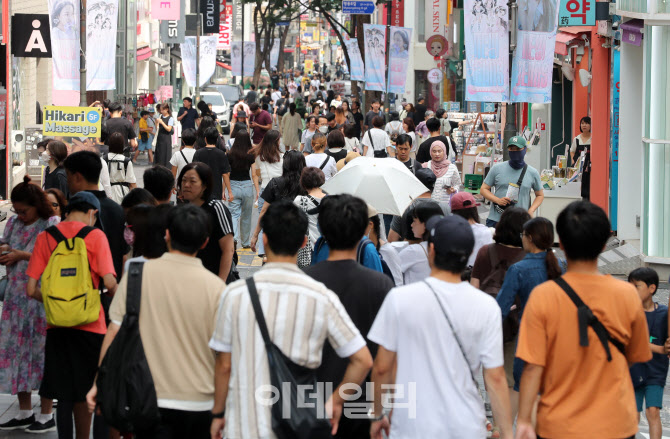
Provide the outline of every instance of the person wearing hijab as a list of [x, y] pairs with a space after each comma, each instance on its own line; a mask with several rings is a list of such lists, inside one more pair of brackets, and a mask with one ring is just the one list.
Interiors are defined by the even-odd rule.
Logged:
[[431, 197], [435, 201], [449, 202], [452, 194], [457, 192], [461, 184], [461, 180], [459, 172], [455, 164], [451, 163], [447, 158], [447, 149], [445, 143], [439, 140], [434, 142], [431, 146], [430, 152], [431, 160], [421, 165], [425, 168], [430, 168], [436, 176], [436, 182]]

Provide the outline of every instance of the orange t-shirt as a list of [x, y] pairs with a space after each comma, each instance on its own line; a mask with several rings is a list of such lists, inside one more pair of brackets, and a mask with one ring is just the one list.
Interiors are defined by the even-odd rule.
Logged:
[[[99, 286], [102, 277], [110, 273], [116, 276], [110, 249], [106, 236], [100, 229], [95, 229], [88, 234], [84, 240], [86, 244], [89, 262], [94, 286]], [[37, 237], [32, 255], [27, 270], [27, 275], [34, 279], [39, 280], [47, 265], [53, 251], [57, 245], [55, 239], [46, 232], [42, 232]], [[101, 305], [98, 321], [72, 328], [105, 335], [107, 329], [103, 310]], [[65, 237], [69, 239], [75, 236], [86, 224], [73, 221], [66, 221], [60, 223], [56, 226]]]
[[634, 435], [638, 429], [636, 403], [628, 363], [645, 362], [652, 358], [646, 319], [639, 296], [632, 285], [609, 276], [574, 273], [567, 273], [564, 278], [607, 329], [611, 336], [625, 345], [625, 357], [610, 343], [612, 361], [608, 362], [605, 350], [592, 328], [588, 330], [589, 347], [580, 347], [577, 308], [566, 293], [553, 281], [543, 283], [532, 291], [522, 317], [516, 356], [529, 363], [544, 367], [540, 391], [541, 395], [537, 418], [537, 435], [549, 438], [622, 438]]

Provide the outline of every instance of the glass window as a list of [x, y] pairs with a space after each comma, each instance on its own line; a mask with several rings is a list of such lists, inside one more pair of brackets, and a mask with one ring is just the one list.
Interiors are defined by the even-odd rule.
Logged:
[[418, 42], [425, 42], [425, 16], [426, 0], [418, 0], [417, 5], [416, 13], [417, 21], [416, 26]]

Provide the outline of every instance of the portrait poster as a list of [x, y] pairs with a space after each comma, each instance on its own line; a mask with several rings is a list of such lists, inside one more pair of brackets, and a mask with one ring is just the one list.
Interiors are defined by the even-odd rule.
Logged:
[[[255, 66], [256, 46], [256, 42], [244, 42], [244, 76], [248, 76], [253, 74]], [[242, 42], [238, 41], [234, 41], [231, 45], [231, 62], [232, 74], [235, 76], [242, 76]]]
[[412, 28], [390, 26], [390, 47], [388, 76], [388, 92], [401, 94], [405, 92], [407, 74], [407, 70], [409, 63], [410, 42], [412, 41]]
[[364, 66], [360, 50], [357, 39], [351, 39], [345, 40], [345, 44], [349, 57], [351, 65], [348, 66], [351, 80], [360, 81], [365, 81], [365, 75]]
[[[268, 66], [264, 59], [265, 68], [270, 72], [272, 69], [276, 69], [278, 61], [279, 53], [280, 39], [275, 37], [272, 41], [272, 45], [270, 49], [269, 64]], [[264, 49], [264, 41], [261, 41], [261, 51], [265, 50]], [[245, 60], [246, 62], [246, 57]]]
[[[203, 86], [210, 78], [214, 73], [216, 66], [216, 47], [218, 39], [218, 34], [200, 37], [200, 52], [199, 75], [199, 86]], [[185, 42], [180, 45], [181, 49], [184, 76], [189, 86], [194, 87], [196, 82], [195, 62], [196, 58], [196, 37], [186, 37]]]
[[79, 14], [80, 6], [79, 1], [71, 0], [48, 0], [48, 5], [51, 30], [52, 66], [53, 90], [72, 91], [79, 91], [80, 69], [80, 18]]
[[112, 90], [116, 88], [115, 79], [116, 41], [118, 9], [118, 0], [87, 0], [87, 11], [86, 22], [87, 26], [86, 45], [86, 74], [87, 90]]
[[509, 99], [509, 24], [507, 3], [502, 0], [466, 0], [464, 10], [464, 41], [467, 56], [465, 62], [466, 76], [466, 101], [483, 101], [504, 102]]
[[375, 91], [386, 91], [385, 69], [386, 65], [385, 60], [385, 47], [386, 29], [384, 25], [376, 25], [364, 24], [365, 58], [365, 86], [366, 90]]

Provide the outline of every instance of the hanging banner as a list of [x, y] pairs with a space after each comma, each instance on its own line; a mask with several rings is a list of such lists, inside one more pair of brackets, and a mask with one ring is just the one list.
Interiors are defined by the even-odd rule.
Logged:
[[[253, 74], [255, 65], [256, 47], [256, 42], [244, 42], [244, 76], [248, 76]], [[232, 75], [237, 76], [242, 76], [242, 42], [238, 41], [233, 41], [231, 47], [232, 47], [231, 62]]]
[[388, 77], [388, 92], [400, 94], [405, 92], [407, 74], [407, 70], [409, 63], [409, 57], [410, 43], [412, 40], [412, 29], [400, 27], [391, 26], [390, 31], [391, 38], [390, 41], [390, 47]]
[[280, 38], [275, 38], [273, 42], [273, 45], [271, 49], [270, 56], [270, 70], [272, 69], [276, 69], [277, 67], [279, 55], [280, 42]]
[[112, 90], [116, 88], [115, 79], [116, 41], [118, 9], [118, 0], [87, 0], [87, 31], [86, 70], [87, 90]]
[[506, 102], [509, 97], [509, 54], [508, 11], [507, 4], [503, 2], [499, 4], [474, 0], [466, 0], [464, 8], [464, 41], [467, 55], [465, 60], [466, 78], [466, 101], [483, 101]]
[[161, 20], [159, 28], [160, 41], [165, 44], [180, 44], [184, 42], [186, 31], [185, 6], [185, 0], [180, 0], [180, 16], [179, 20]]
[[219, 50], [230, 50], [230, 46], [232, 33], [233, 7], [232, 2], [225, 3], [227, 1], [222, 0], [221, 5], [221, 15], [220, 19], [218, 39], [217, 48]]
[[425, 13], [425, 24], [424, 33], [426, 37], [435, 34], [444, 35], [445, 31], [447, 8], [447, 0], [431, 0], [426, 2]]
[[619, 137], [619, 122], [620, 100], [620, 50], [613, 50], [612, 67], [612, 80], [611, 95], [612, 109], [610, 125], [611, 146], [610, 157], [610, 213], [612, 230], [617, 230], [618, 194], [618, 176], [619, 172], [618, 165]]
[[531, 5], [531, 0], [520, 0], [518, 14], [519, 31], [517, 35], [517, 46], [513, 60], [510, 98], [511, 102], [547, 103], [551, 102], [552, 75], [554, 54], [558, 17], [558, 0], [540, 0], [539, 6]]
[[364, 65], [362, 59], [357, 39], [345, 39], [345, 43], [351, 64], [348, 67], [350, 74], [350, 79], [357, 81], [364, 81], [365, 79]]
[[48, 14], [13, 14], [12, 19], [11, 35], [12, 43], [11, 48], [12, 55], [19, 57], [28, 57], [49, 58], [52, 56], [51, 51], [50, 22]]
[[181, 12], [183, 9], [180, 0], [151, 0], [151, 18], [157, 20], [179, 20]]
[[80, 65], [80, 32], [79, 28], [80, 18], [80, 6], [79, 1], [69, 0], [48, 0], [48, 4], [51, 30], [53, 90], [62, 90], [79, 91]]
[[203, 34], [218, 34], [220, 22], [220, 0], [200, 0], [200, 12], [202, 15], [202, 28]]
[[233, 34], [236, 39], [242, 39], [242, 19], [243, 7], [242, 0], [233, 0], [233, 8], [234, 12], [233, 17]]
[[375, 91], [385, 91], [385, 69], [386, 65], [385, 60], [385, 49], [386, 27], [383, 25], [376, 25], [364, 24], [365, 58], [365, 72], [366, 90]]
[[399, 0], [393, 0], [391, 10], [391, 26], [404, 27], [404, 4]]
[[[211, 36], [200, 36], [200, 43], [199, 82], [199, 86], [203, 86], [210, 78], [214, 73], [216, 66], [216, 46], [219, 35]], [[184, 43], [180, 45], [181, 49], [183, 70], [185, 78], [189, 86], [194, 87], [196, 83], [196, 37], [186, 37]]]

